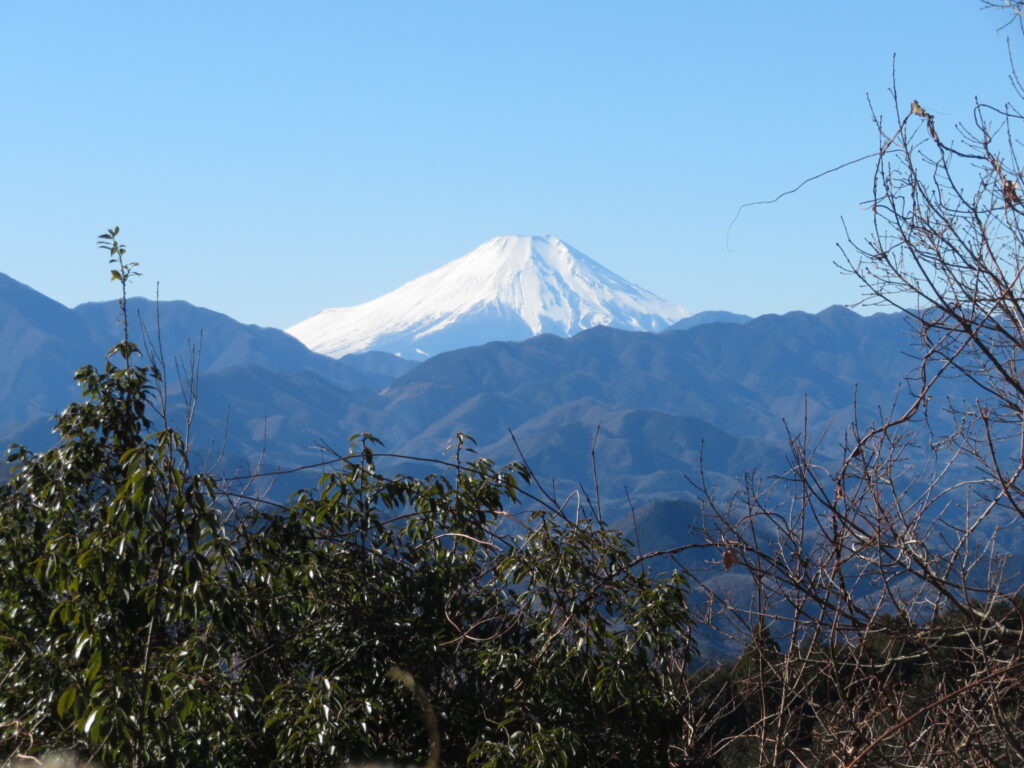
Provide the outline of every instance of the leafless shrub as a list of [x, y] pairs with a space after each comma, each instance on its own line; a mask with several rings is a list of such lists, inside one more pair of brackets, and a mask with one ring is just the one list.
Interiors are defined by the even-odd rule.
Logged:
[[[1024, 641], [1019, 567], [1007, 549], [1024, 536], [1024, 211], [1017, 128], [1024, 117], [1014, 105], [975, 104], [972, 126], [944, 127], [922, 104], [902, 101], [892, 87], [894, 126], [876, 115], [879, 148], [871, 207], [875, 228], [865, 243], [851, 243], [842, 265], [865, 286], [866, 301], [902, 311], [917, 335], [918, 363], [891, 412], [859, 420], [848, 429], [840, 461], [820, 457], [805, 434], [792, 438], [790, 471], [768, 483], [750, 479], [741, 491], [724, 499], [705, 486], [709, 541], [727, 549], [747, 577], [745, 590], [715, 593], [718, 609], [748, 646], [733, 675], [747, 715], [743, 731], [723, 736], [716, 749], [741, 749], [757, 765], [1011, 766], [1024, 764]], [[995, 4], [1021, 15], [1019, 2]], [[1012, 79], [1022, 99], [1024, 91], [1014, 72]]]

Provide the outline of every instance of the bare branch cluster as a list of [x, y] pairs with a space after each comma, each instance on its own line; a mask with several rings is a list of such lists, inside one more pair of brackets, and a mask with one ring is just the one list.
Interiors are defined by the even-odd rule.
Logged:
[[[856, 421], [847, 431], [839, 460], [820, 455], [806, 435], [792, 438], [790, 471], [766, 482], [751, 477], [740, 491], [724, 498], [704, 486], [708, 541], [731, 552], [744, 576], [713, 579], [706, 588], [716, 607], [715, 623], [747, 648], [731, 672], [734, 689], [732, 719], [741, 709], [743, 730], [724, 732], [714, 748], [721, 754], [732, 751], [752, 765], [1010, 766], [1024, 764], [1024, 603], [1020, 596], [1021, 575], [1011, 555], [1024, 541], [1024, 235], [1019, 126], [1024, 116], [1012, 105], [975, 104], [972, 124], [945, 127], [917, 100], [905, 105], [893, 85], [893, 123], [876, 114], [879, 148], [871, 206], [875, 227], [865, 242], [850, 242], [843, 266], [865, 286], [865, 302], [903, 311], [918, 340], [916, 368], [891, 412]], [[1023, 15], [1024, 5], [1006, 0], [986, 3]], [[972, 395], [953, 397], [950, 382]], [[1012, 80], [1023, 99], [1024, 89], [1014, 73]]]

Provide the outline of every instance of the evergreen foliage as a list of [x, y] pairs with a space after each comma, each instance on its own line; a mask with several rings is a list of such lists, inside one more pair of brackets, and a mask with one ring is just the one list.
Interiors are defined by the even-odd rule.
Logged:
[[[0, 489], [0, 757], [68, 749], [111, 766], [202, 765], [336, 765], [377, 758], [420, 762], [440, 756], [447, 765], [510, 766], [668, 764], [685, 703], [677, 683], [691, 652], [684, 576], [649, 577], [622, 535], [587, 515], [577, 517], [538, 502], [531, 513], [509, 514], [530, 474], [521, 465], [497, 468], [484, 459], [457, 460], [424, 477], [388, 476], [376, 470], [375, 439], [364, 434], [320, 481], [284, 506], [252, 502], [190, 467], [186, 447], [175, 429], [154, 429], [150, 417], [158, 369], [137, 364], [124, 313], [125, 333], [102, 370], [86, 366], [75, 375], [84, 396], [56, 418], [57, 446], [40, 454], [16, 447], [10, 454], [11, 473]], [[127, 283], [123, 267], [113, 277]]]

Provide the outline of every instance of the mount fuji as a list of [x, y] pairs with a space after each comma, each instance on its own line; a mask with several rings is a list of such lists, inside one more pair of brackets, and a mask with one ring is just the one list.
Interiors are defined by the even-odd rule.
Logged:
[[467, 254], [372, 301], [352, 307], [326, 309], [286, 330], [312, 350], [335, 358], [366, 350], [380, 350], [415, 360], [445, 351], [495, 341], [519, 341], [544, 332], [565, 337], [599, 325], [630, 330], [659, 331], [688, 316], [689, 312], [620, 277], [560, 239], [549, 236], [501, 236], [489, 240]]

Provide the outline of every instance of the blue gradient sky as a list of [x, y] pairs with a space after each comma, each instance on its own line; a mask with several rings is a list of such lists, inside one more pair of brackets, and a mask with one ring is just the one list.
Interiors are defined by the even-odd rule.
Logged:
[[738, 2], [462, 1], [135, 2], [0, 0], [0, 270], [69, 305], [114, 297], [94, 235], [116, 223], [143, 272], [135, 293], [184, 299], [260, 325], [288, 326], [324, 308], [367, 301], [499, 234], [556, 234], [628, 279], [692, 310], [721, 309], [757, 314], [853, 302], [859, 287], [833, 267], [845, 220], [855, 233], [866, 228], [871, 164], [833, 174], [774, 205], [745, 210], [726, 245], [726, 231], [740, 203], [774, 196], [809, 176], [878, 147], [865, 94], [886, 110], [893, 52], [903, 108], [915, 97], [936, 115], [940, 128], [968, 118], [975, 97], [998, 103], [1009, 99], [1007, 38], [1019, 39], [1017, 28], [998, 31], [1008, 17], [963, 0]]

